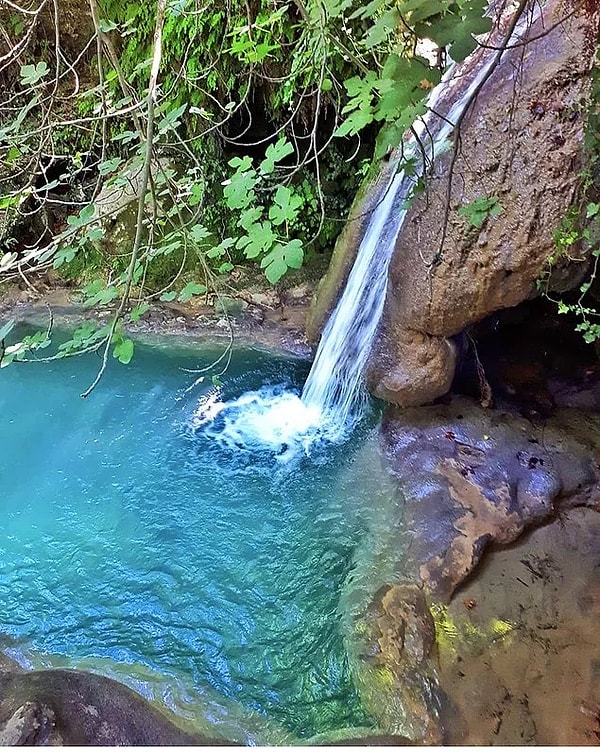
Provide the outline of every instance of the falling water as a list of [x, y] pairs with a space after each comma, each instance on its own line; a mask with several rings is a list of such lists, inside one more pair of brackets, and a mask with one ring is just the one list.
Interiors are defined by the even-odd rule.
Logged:
[[[428, 102], [428, 113], [415, 123], [412, 136], [403, 146], [403, 156], [411, 166], [410, 172], [401, 169], [392, 175], [370, 219], [344, 290], [323, 332], [313, 365], [300, 398], [307, 407], [319, 413], [331, 427], [327, 435], [342, 436], [360, 418], [365, 398], [363, 375], [385, 302], [388, 269], [395, 245], [407, 213], [407, 204], [418, 178], [424, 175], [436, 155], [442, 152], [453, 129], [469, 104], [473, 95], [494, 64], [497, 56], [494, 50], [480, 47], [462, 64], [451, 69], [431, 93]], [[519, 33], [527, 19], [523, 19], [512, 34]]]
[[[411, 136], [402, 146], [403, 165], [410, 164], [410, 170], [403, 169], [399, 159], [390, 166], [390, 177], [369, 220], [344, 290], [323, 332], [312, 367], [301, 396], [284, 389], [265, 387], [224, 403], [217, 392], [206, 405], [201, 399], [193, 420], [193, 429], [207, 432], [218, 441], [234, 448], [271, 449], [284, 458], [300, 449], [307, 453], [318, 438], [335, 443], [346, 437], [363, 414], [366, 397], [363, 375], [384, 307], [389, 263], [408, 209], [408, 203], [417, 181], [428, 171], [434, 160], [448, 145], [448, 138], [465, 111], [478, 88], [499, 58], [498, 47], [492, 43], [485, 47], [478, 47], [464, 62], [449, 69], [438, 86], [432, 90], [427, 103], [428, 113], [414, 123]], [[521, 34], [524, 26], [531, 24], [533, 15], [524, 14], [513, 31], [511, 38]]]

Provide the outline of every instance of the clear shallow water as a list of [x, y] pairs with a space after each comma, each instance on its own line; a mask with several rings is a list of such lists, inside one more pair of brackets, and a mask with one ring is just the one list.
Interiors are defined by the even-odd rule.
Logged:
[[[113, 364], [95, 392], [85, 401], [78, 396], [92, 381], [99, 363], [97, 356], [54, 363], [11, 366], [0, 373], [0, 505], [3, 531], [0, 540], [0, 630], [38, 652], [70, 657], [71, 665], [113, 662], [137, 665], [184, 682], [190, 696], [205, 689], [269, 717], [295, 734], [308, 735], [341, 727], [368, 724], [349, 677], [337, 612], [340, 592], [363, 532], [369, 501], [368, 484], [351, 499], [342, 481], [364, 439], [357, 433], [345, 446], [316, 447], [309, 458], [302, 452], [291, 456], [287, 447], [248, 450], [215, 438], [216, 422], [208, 432], [198, 421], [198, 408], [213, 399], [214, 388], [209, 380], [186, 393], [195, 376], [180, 370], [206, 365], [215, 353], [139, 348], [130, 367]], [[218, 398], [226, 402], [266, 383], [277, 392], [282, 385], [300, 390], [308, 365], [248, 350], [235, 353]]]

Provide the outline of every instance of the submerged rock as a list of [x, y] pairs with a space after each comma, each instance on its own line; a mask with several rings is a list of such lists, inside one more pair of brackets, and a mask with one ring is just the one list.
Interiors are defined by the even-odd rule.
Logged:
[[561, 507], [588, 506], [600, 509], [600, 420], [575, 410], [561, 411], [540, 428], [520, 417], [496, 410], [485, 410], [465, 399], [456, 399], [450, 404], [417, 409], [390, 410], [382, 428], [382, 439], [384, 451], [406, 499], [404, 524], [415, 534], [407, 563], [412, 575], [437, 597], [447, 599], [474, 568], [489, 544], [509, 544], [527, 529], [550, 519]]
[[[457, 398], [450, 404], [419, 408], [389, 407], [381, 428], [381, 451], [398, 491], [386, 504], [385, 520], [389, 535], [387, 544], [364, 561], [358, 560], [344, 588], [345, 642], [362, 702], [376, 720], [379, 728], [426, 744], [446, 742], [445, 687], [439, 684], [439, 652], [456, 632], [456, 624], [446, 619], [453, 594], [472, 575], [486, 552], [512, 543], [525, 533], [576, 507], [587, 507], [590, 514], [600, 510], [600, 418], [572, 409], [561, 409], [540, 426], [507, 411], [484, 409], [467, 398]], [[504, 638], [513, 628], [514, 621], [492, 613], [476, 630], [479, 646]], [[458, 606], [466, 615], [477, 606], [480, 595]], [[366, 569], [378, 583], [369, 591], [361, 571]], [[381, 585], [380, 570], [386, 571], [386, 584]], [[455, 728], [452, 744], [459, 739]], [[465, 615], [469, 628], [473, 621]]]
[[57, 669], [20, 673], [9, 671], [0, 673], [0, 746], [90, 745], [107, 746], [227, 745], [229, 742], [183, 731], [164, 713], [154, 708], [143, 698], [119, 682], [94, 674], [70, 670]]

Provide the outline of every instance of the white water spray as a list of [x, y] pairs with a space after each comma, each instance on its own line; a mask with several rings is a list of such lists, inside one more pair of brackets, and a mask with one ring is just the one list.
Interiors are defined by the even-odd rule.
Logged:
[[[407, 214], [409, 200], [417, 179], [424, 175], [436, 156], [444, 152], [449, 137], [480, 85], [496, 62], [495, 51], [478, 48], [464, 63], [449, 71], [428, 98], [428, 113], [414, 123], [413, 134], [403, 147], [403, 157], [412, 165], [409, 175], [402, 169], [392, 176], [377, 207], [373, 212], [357, 252], [356, 258], [341, 296], [324, 329], [311, 370], [302, 393], [302, 402], [312, 409], [319, 411], [340, 437], [360, 419], [365, 398], [363, 375], [384, 307], [389, 266], [398, 236]], [[468, 87], [464, 85], [467, 74], [470, 80]], [[520, 23], [512, 34], [518, 34]]]
[[[210, 407], [223, 417], [217, 436], [211, 428], [208, 433], [229, 445], [275, 449], [284, 447], [286, 456], [294, 446], [308, 453], [311, 445], [318, 439], [334, 442], [344, 439], [362, 416], [366, 399], [363, 375], [384, 307], [389, 264], [408, 209], [407, 205], [416, 182], [431, 166], [435, 157], [445, 150], [449, 137], [480, 85], [498, 60], [498, 54], [491, 44], [489, 49], [480, 47], [460, 65], [450, 69], [428, 97], [428, 114], [414, 123], [412, 136], [404, 142], [402, 151], [404, 160], [411, 165], [410, 171], [398, 170], [398, 162], [391, 167], [391, 176], [369, 221], [343, 292], [323, 332], [312, 367], [300, 398], [291, 392], [274, 393], [271, 388], [245, 394], [233, 401]], [[522, 17], [513, 32], [511, 39], [520, 34], [531, 18]], [[200, 425], [206, 424], [204, 407], [200, 405], [195, 417]]]

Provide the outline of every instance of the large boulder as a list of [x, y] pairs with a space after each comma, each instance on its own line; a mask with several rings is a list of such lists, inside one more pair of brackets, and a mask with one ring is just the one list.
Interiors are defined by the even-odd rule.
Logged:
[[[466, 113], [456, 143], [456, 151], [439, 157], [425, 193], [416, 199], [398, 238], [390, 269], [387, 298], [379, 337], [373, 348], [369, 381], [374, 395], [403, 406], [422, 404], [446, 392], [454, 374], [453, 348], [448, 339], [496, 310], [511, 307], [536, 294], [536, 285], [555, 249], [553, 234], [576, 198], [582, 161], [584, 112], [598, 35], [600, 9], [593, 5], [549, 0], [523, 42], [510, 48]], [[497, 200], [495, 212], [483, 218], [479, 228], [457, 211], [480, 199]], [[551, 284], [563, 289], [579, 281], [588, 264], [575, 261], [561, 267]]]
[[143, 698], [120, 683], [105, 677], [80, 671], [57, 669], [22, 673], [13, 671], [0, 672], [0, 746], [43, 746], [70, 745], [117, 746], [170, 746], [227, 745], [229, 742], [183, 731], [164, 713], [153, 707]]

